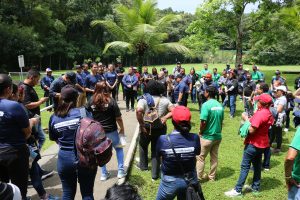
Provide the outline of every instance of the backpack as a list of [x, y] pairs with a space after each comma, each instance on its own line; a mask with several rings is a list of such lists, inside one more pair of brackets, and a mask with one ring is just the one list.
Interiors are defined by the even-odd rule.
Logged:
[[112, 140], [106, 137], [105, 132], [102, 126], [99, 122], [92, 119], [86, 117], [86, 113], [85, 108], [80, 108], [81, 117], [80, 124], [77, 131], [76, 135], [75, 144], [77, 152], [78, 164], [83, 167], [91, 168], [95, 168], [98, 166], [102, 167], [109, 162], [112, 156]]
[[[146, 128], [151, 130], [152, 129], [159, 129], [164, 128], [164, 124], [162, 124], [161, 120], [158, 114], [158, 106], [160, 102], [161, 97], [160, 96], [156, 105], [152, 107], [148, 104], [149, 110], [145, 112], [143, 119], [145, 124], [145, 126]], [[153, 98], [152, 95], [151, 98]]]

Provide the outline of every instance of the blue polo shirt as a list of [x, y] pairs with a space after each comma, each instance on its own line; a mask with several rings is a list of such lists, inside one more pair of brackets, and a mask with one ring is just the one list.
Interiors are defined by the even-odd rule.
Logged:
[[84, 85], [84, 81], [82, 73], [76, 73], [76, 80], [79, 85], [83, 87]]
[[116, 72], [112, 71], [114, 72], [108, 72], [104, 74], [104, 76], [107, 81], [110, 85], [111, 86], [114, 84], [118, 77]]
[[24, 107], [19, 103], [14, 101], [12, 101], [5, 99], [0, 99], [0, 147], [11, 146], [18, 146], [25, 145], [26, 143], [25, 137], [23, 132], [22, 130], [23, 128], [27, 128], [29, 125], [29, 119]]
[[[49, 138], [52, 140], [57, 141], [59, 146], [64, 148], [65, 149], [73, 150], [74, 148], [74, 141], [75, 137], [79, 124], [79, 123], [81, 116], [80, 112], [80, 108], [74, 108], [69, 111], [68, 115], [62, 118], [57, 116], [53, 114], [50, 118], [49, 123]], [[86, 116], [90, 118], [93, 116], [90, 113], [86, 111]]]
[[53, 105], [54, 109], [56, 109], [58, 105], [58, 98], [55, 97], [57, 93], [60, 93], [62, 88], [67, 85], [67, 82], [64, 81], [62, 77], [58, 77], [60, 78], [55, 79], [52, 83], [49, 90], [49, 95], [52, 99], [53, 97]]
[[137, 86], [138, 82], [138, 79], [136, 75], [135, 74], [131, 75], [127, 74], [123, 77], [122, 82], [124, 85], [124, 90], [130, 90], [133, 88], [128, 88], [127, 85]]
[[90, 73], [89, 71], [84, 71], [83, 69], [82, 73], [82, 77], [85, 82], [86, 77], [91, 74]]
[[85, 87], [90, 89], [93, 90], [95, 89], [95, 86], [97, 82], [105, 80], [104, 76], [99, 74], [93, 75], [91, 74], [87, 76], [85, 80]]
[[42, 89], [46, 91], [48, 91], [44, 89], [45, 86], [50, 87], [51, 83], [54, 81], [54, 77], [52, 76], [47, 76], [49, 75], [45, 76], [41, 79], [40, 84]]
[[[195, 171], [196, 161], [196, 155], [200, 155], [200, 140], [198, 134], [189, 133], [184, 135], [175, 130], [169, 135], [172, 143], [174, 147], [176, 154], [179, 155], [182, 164], [186, 173], [189, 172]], [[163, 174], [168, 175], [182, 175], [182, 172], [168, 140], [166, 135], [162, 135], [158, 140], [156, 147], [156, 155], [162, 158], [162, 162], [161, 169]]]
[[187, 84], [183, 81], [180, 82], [176, 85], [175, 86], [173, 94], [174, 96], [174, 100], [176, 104], [178, 101], [179, 93], [183, 93], [183, 96], [181, 100], [183, 103], [184, 101], [185, 95], [184, 95], [187, 91], [188, 92], [189, 89]]

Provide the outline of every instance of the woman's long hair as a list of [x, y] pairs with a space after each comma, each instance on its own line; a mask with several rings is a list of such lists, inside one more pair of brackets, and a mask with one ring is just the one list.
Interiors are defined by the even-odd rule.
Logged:
[[104, 111], [107, 106], [107, 105], [111, 100], [111, 98], [110, 93], [111, 93], [110, 89], [107, 85], [105, 81], [100, 81], [102, 82], [98, 82], [96, 85], [93, 97], [93, 105], [95, 105], [97, 109]]
[[56, 109], [54, 113], [55, 113], [56, 116], [60, 117], [64, 118], [63, 117], [67, 116], [67, 115], [71, 109], [76, 107], [77, 102], [77, 98], [73, 99], [69, 101], [64, 100], [60, 98], [57, 109]]

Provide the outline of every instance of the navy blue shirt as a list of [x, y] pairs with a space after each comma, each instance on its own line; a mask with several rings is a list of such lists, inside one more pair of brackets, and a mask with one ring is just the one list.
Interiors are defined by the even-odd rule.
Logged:
[[180, 82], [176, 85], [175, 86], [173, 94], [174, 96], [174, 100], [176, 104], [178, 101], [179, 93], [183, 93], [183, 95], [181, 101], [182, 102], [184, 102], [185, 95], [184, 94], [189, 91], [189, 88], [187, 84], [183, 81]]
[[49, 75], [45, 76], [41, 79], [40, 83], [41, 87], [44, 91], [48, 91], [50, 89], [46, 90], [45, 87], [46, 86], [49, 88], [51, 84], [54, 80], [54, 77], [52, 76], [47, 76]]
[[127, 90], [132, 89], [132, 87], [130, 88], [126, 87], [128, 86], [126, 85], [137, 86], [138, 82], [138, 79], [136, 75], [134, 73], [132, 76], [128, 74], [127, 74], [123, 77], [122, 82], [124, 85], [124, 89]]
[[[179, 133], [178, 131], [174, 131], [169, 135], [172, 143], [174, 147], [176, 153], [179, 157], [182, 164], [184, 168], [185, 173], [195, 171], [196, 161], [196, 155], [200, 155], [200, 140], [198, 134], [189, 133], [184, 135]], [[166, 135], [161, 135], [157, 142], [156, 149], [156, 155], [162, 158], [162, 162], [161, 169], [163, 174], [168, 175], [182, 175], [182, 171], [174, 154]]]
[[84, 86], [84, 81], [82, 73], [76, 73], [76, 80], [78, 84], [82, 87]]
[[26, 111], [25, 110], [24, 106], [17, 102], [8, 100], [6, 99], [0, 99], [0, 147], [7, 146], [20, 146], [26, 144], [26, 142], [24, 134], [22, 130], [23, 128], [27, 128], [29, 125], [29, 119]]
[[82, 73], [82, 77], [85, 82], [86, 77], [91, 74], [90, 73], [89, 71], [84, 71], [83, 69]]
[[99, 74], [93, 75], [91, 74], [87, 76], [85, 80], [85, 87], [90, 89], [93, 90], [95, 89], [95, 86], [97, 82], [105, 80], [104, 76]]
[[53, 106], [55, 110], [58, 104], [58, 99], [60, 99], [55, 97], [57, 93], [60, 93], [62, 88], [68, 84], [68, 83], [64, 81], [62, 77], [58, 77], [60, 78], [55, 79], [52, 83], [49, 90], [49, 97], [52, 98], [53, 98]]
[[[74, 108], [69, 111], [68, 115], [62, 118], [57, 116], [53, 114], [50, 118], [49, 123], [49, 138], [52, 140], [57, 141], [59, 146], [64, 148], [65, 149], [73, 150], [74, 148], [74, 141], [78, 126], [79, 126], [79, 122], [81, 118], [80, 109], [81, 108]], [[90, 118], [93, 116], [90, 113], [86, 111], [86, 116]]]
[[114, 84], [118, 77], [116, 72], [112, 71], [114, 72], [108, 72], [104, 74], [105, 79], [106, 79], [110, 86], [112, 86]]

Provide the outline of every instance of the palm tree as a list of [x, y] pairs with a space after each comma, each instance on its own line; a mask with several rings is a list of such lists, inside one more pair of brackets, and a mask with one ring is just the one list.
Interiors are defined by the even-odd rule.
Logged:
[[114, 10], [116, 14], [116, 22], [109, 20], [95, 20], [91, 22], [91, 26], [95, 26], [99, 25], [105, 28], [105, 29], [117, 40], [106, 44], [103, 53], [106, 53], [108, 49], [122, 49], [134, 54], [137, 55], [138, 61], [138, 66], [142, 67], [144, 56], [148, 53], [155, 53], [153, 54], [169, 51], [180, 53], [190, 53], [189, 49], [183, 45], [175, 42], [169, 43], [163, 43], [168, 39], [168, 35], [166, 32], [166, 28], [170, 26], [172, 22], [182, 19], [180, 15], [169, 14], [157, 20], [157, 11], [156, 6], [157, 4], [155, 0], [133, 0], [130, 8], [121, 4], [117, 4]]

